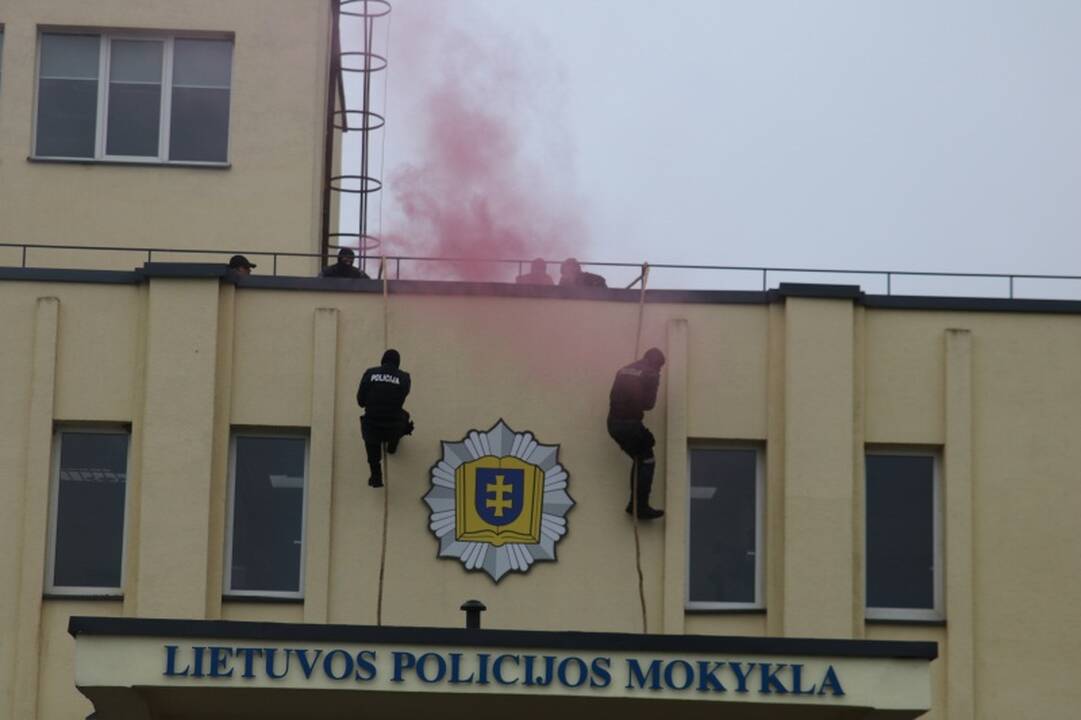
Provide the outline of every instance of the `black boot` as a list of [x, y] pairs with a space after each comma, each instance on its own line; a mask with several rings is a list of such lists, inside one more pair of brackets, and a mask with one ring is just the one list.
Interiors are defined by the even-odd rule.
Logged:
[[650, 457], [643, 461], [636, 461], [635, 468], [638, 472], [638, 487], [634, 487], [633, 474], [631, 488], [632, 500], [628, 502], [625, 511], [629, 514], [634, 513], [634, 505], [633, 501], [634, 495], [637, 489], [637, 519], [648, 520], [659, 518], [665, 514], [663, 510], [652, 508], [649, 504], [649, 496], [651, 491], [655, 466], [654, 459]]
[[381, 465], [377, 463], [370, 464], [371, 474], [368, 483], [370, 487], [377, 488], [384, 486], [382, 475]]

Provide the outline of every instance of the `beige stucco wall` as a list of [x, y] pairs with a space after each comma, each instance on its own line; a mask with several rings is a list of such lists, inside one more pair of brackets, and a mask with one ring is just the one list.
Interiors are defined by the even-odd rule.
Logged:
[[[1081, 657], [1081, 633], [1070, 620], [1081, 596], [1081, 542], [1076, 530], [1081, 460], [1081, 315], [874, 310], [845, 299], [790, 298], [770, 305], [648, 304], [641, 346], [660, 345], [671, 357], [657, 408], [646, 419], [658, 438], [658, 504], [677, 496], [665, 521], [641, 526], [650, 632], [937, 640], [940, 656], [933, 664], [934, 718], [1070, 717], [1081, 696], [1069, 670]], [[359, 376], [383, 351], [383, 303], [380, 294], [239, 288], [211, 279], [152, 279], [140, 285], [25, 282], [0, 282], [6, 343], [0, 354], [0, 549], [0, 707], [36, 708], [37, 718], [84, 717], [90, 707], [72, 688], [69, 614], [187, 617], [374, 624], [383, 495], [367, 487], [354, 395]], [[603, 422], [611, 373], [633, 355], [637, 304], [563, 299], [429, 296], [391, 293], [388, 334], [415, 380], [409, 403], [418, 427], [390, 463], [385, 625], [461, 626], [460, 602], [476, 596], [488, 605], [485, 627], [638, 632], [640, 628], [631, 525], [623, 511], [629, 463], [606, 435]], [[438, 558], [422, 498], [441, 440], [457, 440], [472, 428], [486, 429], [499, 419], [559, 445], [575, 502], [556, 563], [537, 563], [527, 576], [509, 575], [499, 585]], [[862, 618], [862, 450], [864, 443], [945, 449], [947, 625], [873, 625]], [[220, 602], [229, 426], [308, 429], [311, 439], [307, 592], [303, 605]], [[41, 599], [52, 422], [130, 422], [133, 431], [124, 601], [86, 601]], [[689, 439], [752, 441], [767, 447], [767, 614], [684, 614], [681, 601], [684, 578], [685, 476], [668, 468]]]
[[[0, 13], [4, 34], [0, 106], [0, 216], [4, 219], [0, 242], [170, 248], [319, 252], [323, 147], [330, 0], [181, 0], [154, 2], [43, 0], [2, 0]], [[50, 27], [231, 33], [234, 37], [228, 169], [30, 162], [39, 27]], [[130, 269], [147, 259], [142, 254], [31, 250], [26, 262], [35, 267], [104, 267]], [[314, 273], [315, 261], [282, 260], [279, 268], [287, 273]], [[0, 265], [18, 265], [22, 261], [17, 249], [0, 248]], [[195, 260], [201, 257], [159, 254], [155, 260]], [[268, 270], [269, 255], [250, 258]]]

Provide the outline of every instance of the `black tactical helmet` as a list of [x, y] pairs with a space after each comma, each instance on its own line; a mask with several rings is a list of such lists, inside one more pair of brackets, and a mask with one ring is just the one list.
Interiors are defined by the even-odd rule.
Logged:
[[400, 355], [398, 351], [394, 349], [388, 349], [383, 355], [381, 361], [381, 365], [388, 365], [395, 368], [399, 368], [400, 364]]

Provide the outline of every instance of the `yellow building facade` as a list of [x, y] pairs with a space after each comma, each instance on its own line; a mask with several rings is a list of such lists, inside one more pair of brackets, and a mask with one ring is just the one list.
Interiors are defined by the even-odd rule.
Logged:
[[[1081, 452], [1081, 302], [870, 296], [851, 286], [785, 285], [767, 292], [649, 290], [583, 289], [482, 283], [318, 279], [310, 259], [241, 277], [204, 258], [32, 249], [0, 266], [0, 428], [0, 716], [22, 720], [203, 718], [601, 715], [818, 719], [1073, 717], [1081, 698], [1071, 668], [1081, 657], [1081, 634], [1073, 621], [1081, 596], [1080, 482]], [[0, 8], [4, 37], [0, 86], [0, 194], [5, 242], [218, 250], [233, 247], [304, 253], [318, 251], [329, 5], [311, 0], [89, 4], [8, 0]], [[60, 102], [58, 125], [44, 125], [39, 108], [53, 81], [97, 84], [84, 105], [115, 128], [114, 100], [150, 82], [111, 73], [133, 52], [161, 58], [159, 98], [206, 91], [201, 108], [221, 108], [221, 58], [230, 57], [224, 160], [174, 161], [173, 126], [140, 124], [158, 144], [140, 160], [110, 158], [108, 126], [80, 136], [89, 158], [36, 157], [40, 135], [74, 143], [66, 129], [85, 115]], [[667, 355], [657, 405], [645, 418], [656, 438], [658, 469], [651, 502], [667, 510], [664, 519], [637, 524], [643, 577], [639, 593], [634, 522], [624, 513], [630, 462], [605, 431], [613, 372], [652, 345]], [[501, 506], [457, 499], [470, 458], [514, 456], [543, 476], [543, 492], [507, 502], [543, 516], [519, 538], [463, 541], [458, 513]], [[357, 382], [391, 345], [414, 380], [407, 406], [418, 426], [386, 464], [387, 488], [372, 490], [358, 425]], [[481, 629], [463, 629], [461, 605], [472, 598], [486, 604]], [[94, 37], [99, 71], [69, 70]], [[176, 82], [187, 51], [195, 81]]]

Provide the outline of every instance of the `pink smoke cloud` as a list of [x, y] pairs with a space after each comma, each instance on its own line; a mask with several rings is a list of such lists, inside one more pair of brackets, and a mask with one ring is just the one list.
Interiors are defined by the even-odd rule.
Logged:
[[568, 187], [573, 153], [564, 133], [559, 133], [558, 90], [559, 80], [550, 58], [539, 59], [535, 47], [512, 44], [480, 19], [470, 18], [467, 31], [444, 4], [438, 10], [426, 3], [422, 14], [406, 12], [395, 21], [407, 25], [393, 60], [406, 69], [392, 76], [391, 83], [411, 83], [403, 92], [411, 95], [409, 126], [415, 133], [415, 159], [390, 169], [385, 187], [395, 207], [384, 233], [384, 249], [387, 254], [466, 258], [464, 263], [412, 264], [407, 276], [466, 280], [512, 280], [517, 268], [482, 262], [494, 258], [528, 259], [537, 256], [552, 260], [585, 254], [586, 234], [582, 200]]

